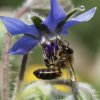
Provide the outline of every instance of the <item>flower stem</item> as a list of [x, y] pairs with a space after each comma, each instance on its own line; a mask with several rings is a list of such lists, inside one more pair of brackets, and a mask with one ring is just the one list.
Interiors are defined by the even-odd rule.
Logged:
[[45, 82], [52, 84], [57, 84], [64, 85], [71, 86], [71, 80], [65, 80], [61, 79], [58, 79], [54, 80], [46, 80]]
[[19, 81], [22, 81], [24, 77], [24, 72], [25, 74], [26, 67], [28, 56], [28, 54], [25, 54], [22, 59], [21, 69], [20, 70], [19, 77]]
[[20, 87], [20, 83], [23, 81], [26, 68], [27, 61], [28, 57], [28, 54], [25, 54], [22, 59], [22, 61], [19, 74], [17, 85], [16, 89], [16, 93], [17, 93]]
[[72, 92], [75, 100], [79, 100], [78, 97], [79, 99], [78, 94], [77, 82], [76, 81], [72, 81], [71, 84]]
[[19, 91], [21, 82], [23, 81], [26, 68], [27, 61], [28, 57], [28, 54], [25, 54], [22, 59], [22, 61], [19, 73], [18, 80], [16, 84], [14, 94], [12, 98], [12, 100], [15, 100], [16, 99], [16, 95]]
[[78, 83], [75, 81], [65, 79], [67, 80], [56, 79], [58, 80], [54, 80], [44, 81], [51, 84], [58, 84], [67, 86], [71, 87], [74, 99], [75, 100], [79, 100], [79, 99], [78, 86], [77, 88]]
[[8, 82], [9, 76], [8, 72], [9, 74], [9, 69], [8, 65], [9, 61], [9, 56], [8, 51], [10, 47], [11, 43], [11, 39], [7, 34], [5, 35], [4, 46], [3, 58], [2, 67], [3, 65], [3, 70], [2, 74], [3, 78], [3, 82], [2, 95], [2, 100], [8, 100], [9, 96], [8, 87]]

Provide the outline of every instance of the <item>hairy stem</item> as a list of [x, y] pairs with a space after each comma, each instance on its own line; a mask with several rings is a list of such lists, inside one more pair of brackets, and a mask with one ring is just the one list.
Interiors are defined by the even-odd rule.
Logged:
[[51, 84], [55, 84], [66, 85], [71, 86], [71, 80], [66, 80], [59, 79], [55, 80], [52, 80], [44, 81]]
[[79, 96], [77, 86], [77, 82], [76, 81], [68, 80], [64, 80], [58, 79], [56, 80], [44, 81], [51, 84], [58, 84], [67, 86], [71, 87], [73, 95], [75, 100], [79, 100]]
[[11, 39], [7, 34], [5, 35], [4, 46], [3, 59], [2, 63], [3, 69], [2, 75], [3, 79], [3, 83], [2, 96], [2, 100], [8, 100], [9, 96], [8, 88], [8, 84], [9, 74], [8, 75], [9, 69], [8, 65], [9, 63], [9, 56], [8, 51], [10, 47], [11, 43]]
[[[22, 59], [22, 61], [20, 69], [19, 75], [16, 88], [15, 95], [16, 95], [20, 87], [20, 85], [23, 80], [26, 68], [27, 61], [28, 57], [28, 54], [25, 54]], [[15, 98], [15, 97], [14, 96], [14, 98]]]
[[75, 100], [80, 100], [78, 99], [79, 97], [78, 93], [77, 82], [76, 81], [72, 81], [71, 84], [72, 92]]

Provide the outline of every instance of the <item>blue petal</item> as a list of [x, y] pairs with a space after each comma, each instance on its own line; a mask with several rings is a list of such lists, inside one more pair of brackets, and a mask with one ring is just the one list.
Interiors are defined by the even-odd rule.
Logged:
[[17, 41], [10, 50], [9, 53], [12, 54], [23, 54], [21, 55], [26, 54], [39, 43], [39, 40], [36, 39], [31, 36], [26, 35], [24, 36]]
[[90, 20], [94, 15], [96, 11], [96, 7], [93, 8], [82, 14], [66, 22], [63, 26], [60, 32], [58, 33], [63, 34], [67, 34], [67, 30], [72, 26], [79, 23], [80, 22], [85, 22]]
[[0, 16], [0, 18], [5, 26], [8, 32], [12, 35], [25, 34], [26, 33], [31, 35], [35, 35], [35, 36], [39, 35], [39, 31], [37, 29], [34, 25], [27, 25], [23, 22], [17, 19], [13, 18]]
[[48, 17], [47, 18], [42, 24], [48, 27], [48, 28], [51, 32], [55, 31], [56, 28], [59, 22], [63, 21], [62, 20], [66, 18], [66, 16], [65, 12], [59, 3], [58, 0], [51, 0], [51, 9]]

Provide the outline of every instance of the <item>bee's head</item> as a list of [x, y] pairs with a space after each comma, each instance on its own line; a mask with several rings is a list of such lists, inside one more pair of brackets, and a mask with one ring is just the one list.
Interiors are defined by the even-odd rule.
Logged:
[[62, 48], [63, 49], [59, 52], [59, 56], [64, 55], [69, 55], [73, 54], [73, 49], [72, 49], [68, 47], [64, 48], [66, 47]]
[[61, 52], [59, 53], [64, 54], [73, 54], [73, 50], [69, 47], [69, 43], [70, 42], [64, 41], [68, 43], [67, 44], [65, 43], [59, 39], [57, 41], [58, 45], [61, 50]]
[[73, 49], [69, 48], [71, 47], [65, 47], [67, 48], [63, 51], [68, 54], [73, 54]]

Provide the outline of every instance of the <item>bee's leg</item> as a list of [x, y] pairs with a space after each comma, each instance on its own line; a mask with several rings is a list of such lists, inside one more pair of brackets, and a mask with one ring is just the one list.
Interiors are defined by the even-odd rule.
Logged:
[[72, 92], [75, 100], [79, 100], [79, 94], [77, 85], [75, 73], [72, 65], [71, 62], [69, 62], [70, 64], [69, 70], [71, 79], [71, 82]]
[[69, 60], [70, 68], [69, 66], [70, 77], [72, 81], [76, 81], [76, 77], [75, 74], [74, 69], [70, 61]]
[[51, 65], [48, 59], [44, 58], [44, 60], [46, 67], [50, 68]]
[[58, 58], [55, 56], [53, 56], [52, 59], [49, 60], [48, 58], [44, 57], [44, 60], [46, 67], [50, 68], [50, 67], [55, 65], [55, 62]]

